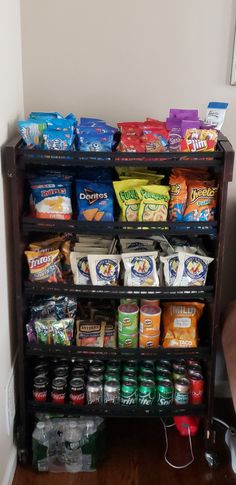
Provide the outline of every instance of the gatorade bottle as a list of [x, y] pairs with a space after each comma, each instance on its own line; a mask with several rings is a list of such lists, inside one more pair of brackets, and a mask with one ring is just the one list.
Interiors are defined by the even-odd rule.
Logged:
[[48, 432], [45, 426], [45, 422], [38, 422], [34, 431], [32, 435], [32, 440], [33, 462], [33, 467], [36, 471], [41, 472], [48, 472], [49, 437]]
[[68, 472], [76, 473], [77, 472], [82, 471], [82, 452], [81, 448], [82, 436], [81, 428], [77, 425], [76, 421], [72, 421], [68, 423], [68, 426], [65, 432], [65, 467]]

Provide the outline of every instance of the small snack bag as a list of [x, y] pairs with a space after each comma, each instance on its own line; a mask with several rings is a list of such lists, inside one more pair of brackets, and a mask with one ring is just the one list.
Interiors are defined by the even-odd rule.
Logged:
[[157, 251], [151, 252], [128, 253], [122, 254], [122, 258], [124, 265], [125, 269], [124, 286], [159, 286], [159, 280], [157, 272], [156, 264], [156, 260], [158, 255]]
[[201, 256], [196, 254], [180, 252], [178, 254], [179, 263], [176, 277], [173, 286], [204, 286], [206, 281], [208, 270], [209, 265], [214, 259], [209, 257]]
[[89, 265], [92, 284], [102, 286], [106, 285], [110, 285], [117, 286], [119, 281], [121, 255], [88, 255], [88, 261]]
[[171, 303], [163, 303], [163, 309], [162, 320], [164, 329], [163, 340], [163, 348], [176, 347], [197, 347], [198, 343], [197, 327], [198, 321], [202, 314], [204, 307], [204, 303], [192, 302], [175, 302]]
[[185, 177], [171, 175], [169, 180], [170, 190], [169, 216], [169, 221], [182, 221], [185, 208], [186, 208], [187, 196], [187, 186]]
[[105, 330], [105, 322], [97, 323], [93, 323], [88, 321], [82, 320], [77, 320], [76, 324], [77, 328], [76, 344], [77, 346], [92, 347], [103, 347]]
[[87, 285], [91, 284], [90, 272], [89, 267], [87, 254], [80, 252], [71, 252], [70, 257], [71, 269], [72, 269], [74, 284], [77, 285]]
[[76, 191], [78, 214], [78, 220], [85, 221], [114, 221], [113, 205], [114, 195], [112, 184], [108, 182], [106, 183], [86, 181], [87, 180], [76, 180]]
[[70, 220], [72, 216], [71, 193], [71, 185], [72, 181], [64, 178], [55, 176], [50, 178], [44, 177], [40, 177], [29, 179], [31, 190], [31, 209], [34, 211], [32, 215], [37, 218], [60, 219]]
[[122, 211], [121, 216], [121, 221], [138, 221], [138, 215], [141, 199], [137, 189], [148, 183], [148, 180], [144, 179], [130, 179], [114, 182], [113, 183], [114, 188], [118, 202]]
[[62, 269], [60, 261], [60, 250], [52, 250], [46, 251], [45, 252], [39, 251], [24, 251], [28, 261], [30, 276], [30, 281], [37, 281], [52, 282], [57, 283], [63, 280]]
[[166, 221], [168, 213], [169, 193], [169, 186], [152, 185], [148, 185], [137, 189], [139, 195], [141, 200], [139, 208], [138, 219], [140, 221], [155, 222], [162, 221]]
[[179, 258], [178, 253], [175, 253], [165, 257], [161, 256], [160, 259], [164, 266], [164, 274], [165, 282], [166, 286], [174, 286], [177, 275], [177, 272], [179, 264]]

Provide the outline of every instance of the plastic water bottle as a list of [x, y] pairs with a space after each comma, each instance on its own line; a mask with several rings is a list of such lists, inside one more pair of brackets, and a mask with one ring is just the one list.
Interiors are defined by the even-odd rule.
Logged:
[[92, 460], [94, 445], [92, 438], [92, 436], [96, 431], [96, 425], [94, 420], [92, 419], [87, 419], [85, 423], [85, 427], [83, 443], [82, 452], [83, 450], [83, 471], [92, 471]]
[[34, 431], [32, 435], [32, 440], [33, 462], [33, 466], [36, 471], [41, 472], [48, 472], [48, 463], [49, 441], [49, 436], [44, 422], [38, 422]]
[[73, 473], [77, 472], [82, 471], [82, 452], [81, 448], [82, 434], [81, 428], [77, 425], [76, 421], [72, 421], [68, 423], [68, 426], [65, 432], [65, 467], [67, 471]]

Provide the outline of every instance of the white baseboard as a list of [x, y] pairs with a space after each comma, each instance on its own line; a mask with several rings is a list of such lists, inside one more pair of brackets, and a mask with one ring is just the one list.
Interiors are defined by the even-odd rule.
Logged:
[[17, 464], [17, 450], [15, 446], [13, 446], [9, 458], [6, 468], [5, 473], [3, 479], [2, 485], [11, 485], [13, 481], [16, 468]]
[[231, 393], [229, 384], [227, 380], [219, 380], [221, 381], [217, 381], [215, 385], [215, 397], [224, 398], [231, 398]]

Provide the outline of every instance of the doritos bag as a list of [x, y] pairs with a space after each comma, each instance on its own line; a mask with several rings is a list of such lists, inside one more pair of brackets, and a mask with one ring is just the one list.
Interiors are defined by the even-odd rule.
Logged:
[[76, 193], [78, 213], [78, 220], [95, 221], [114, 221], [113, 205], [114, 194], [112, 185], [109, 183], [100, 183], [83, 180], [76, 180]]

